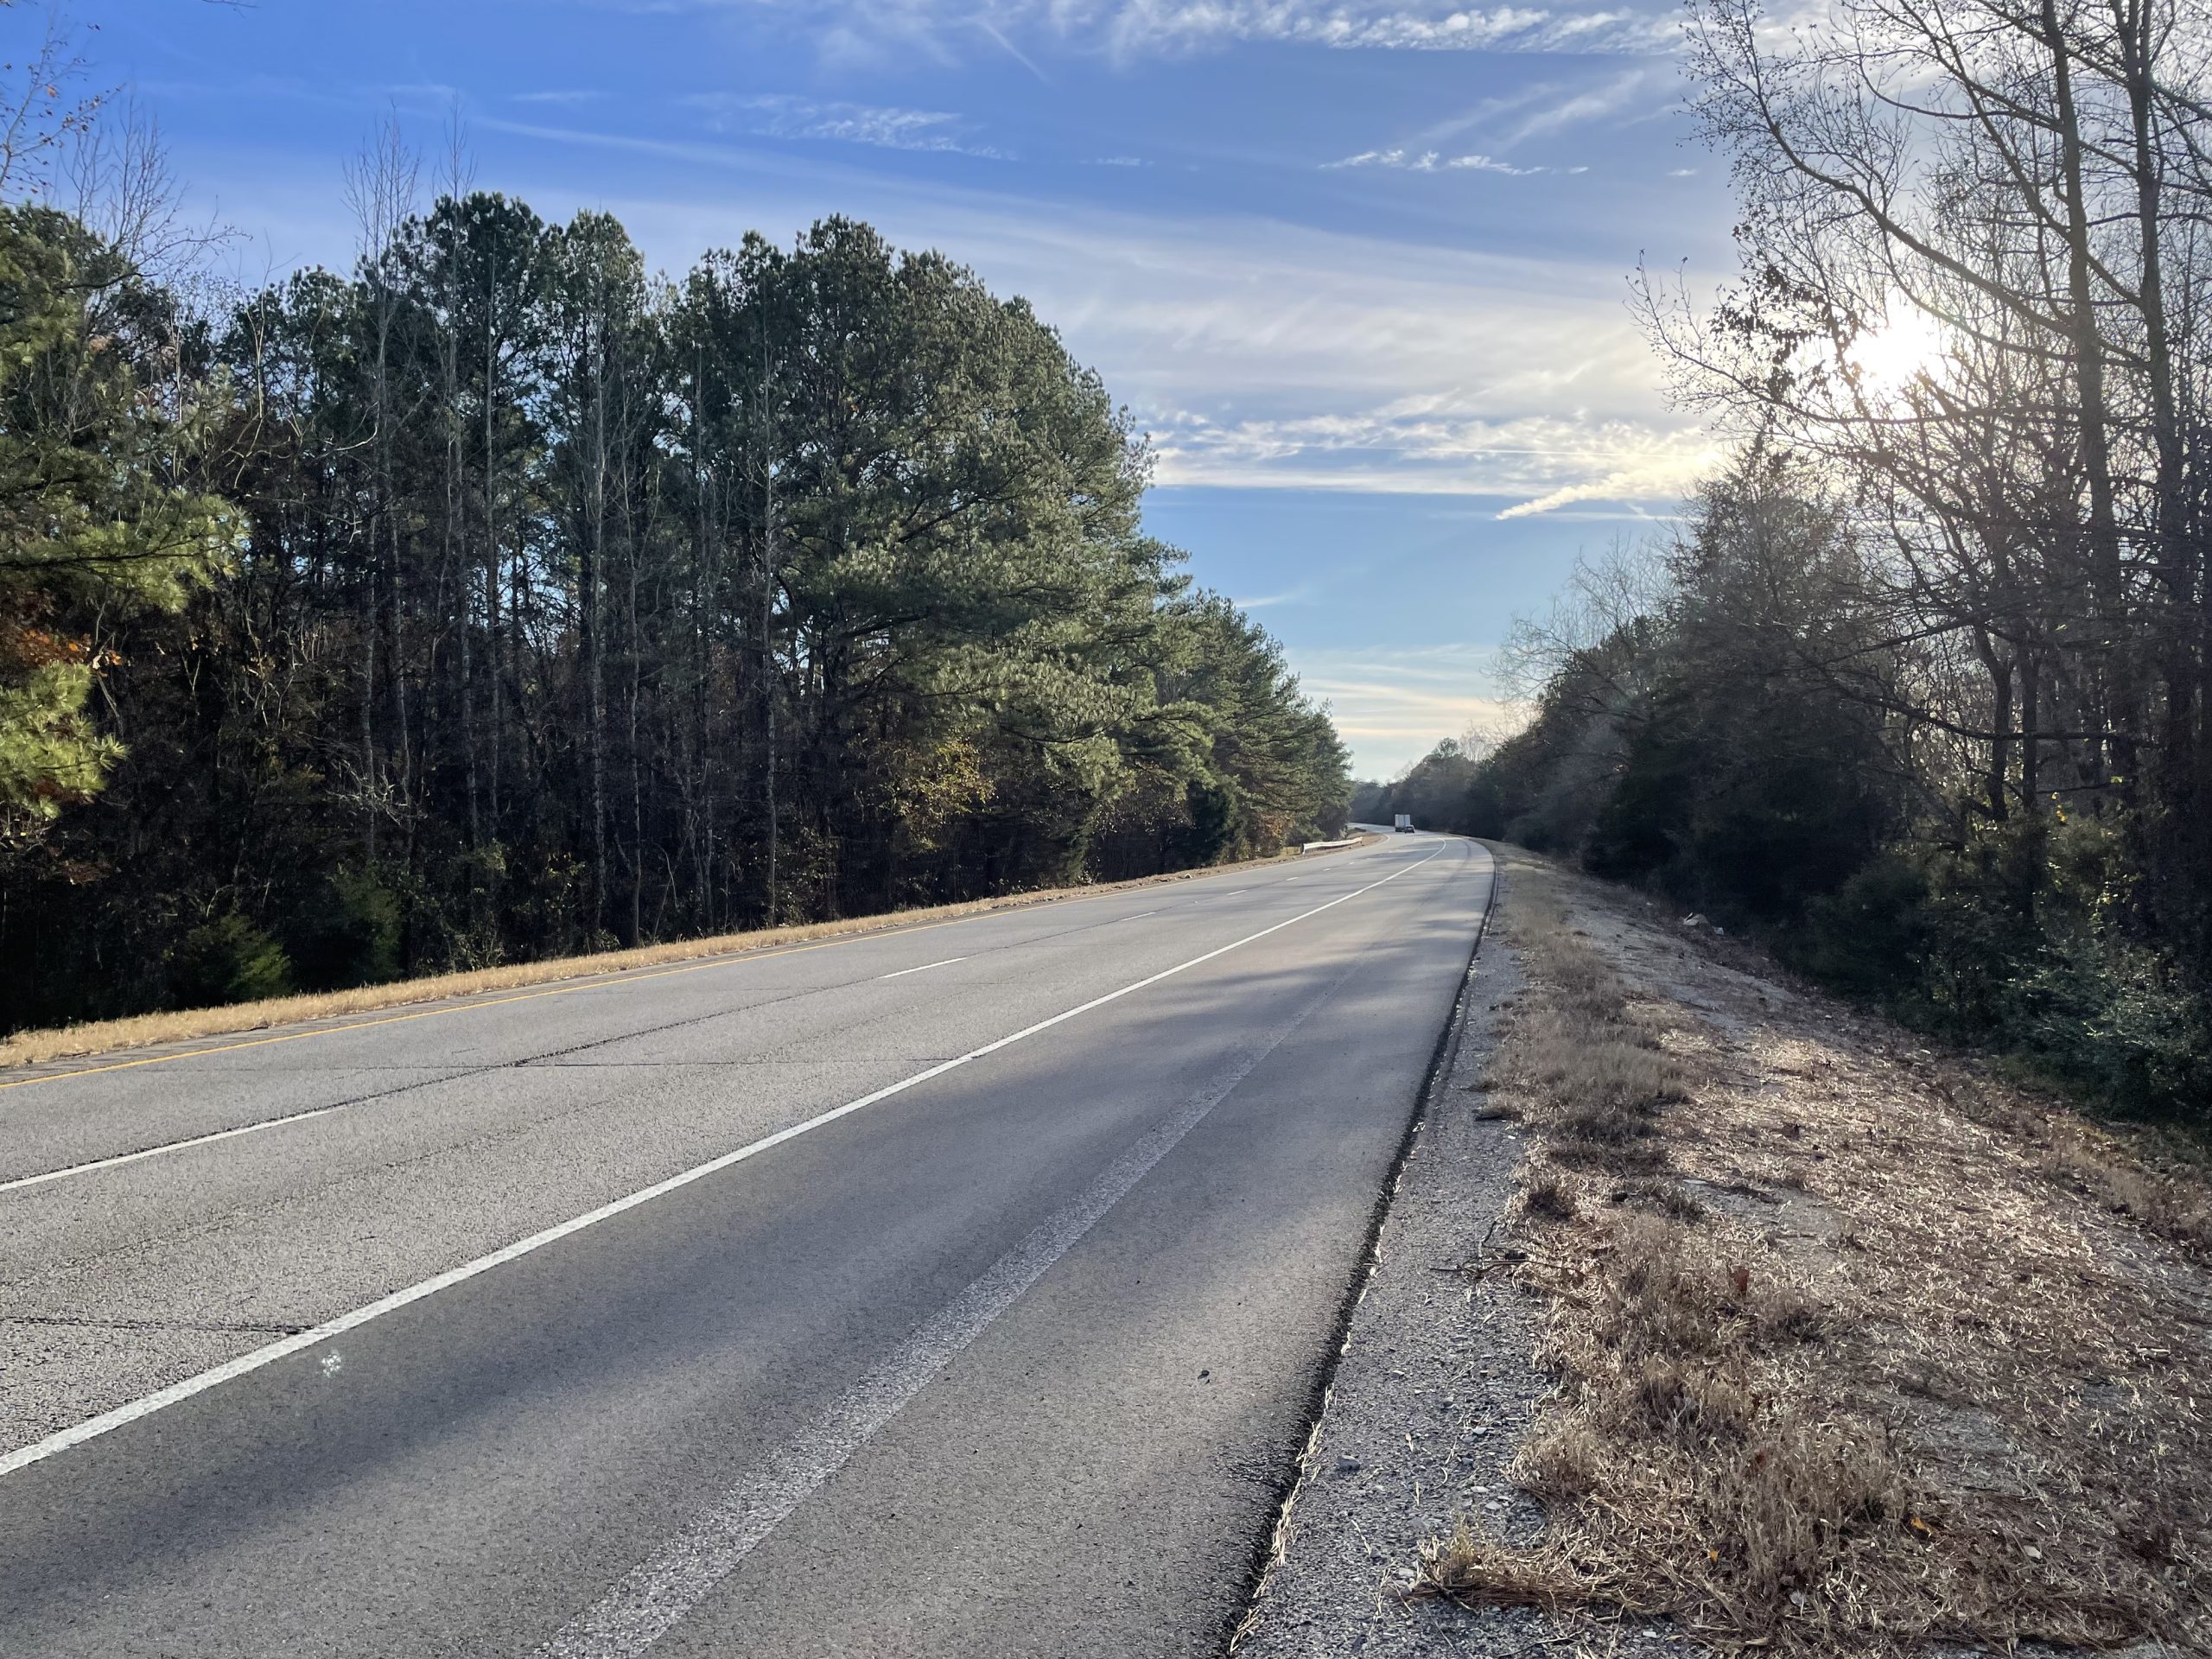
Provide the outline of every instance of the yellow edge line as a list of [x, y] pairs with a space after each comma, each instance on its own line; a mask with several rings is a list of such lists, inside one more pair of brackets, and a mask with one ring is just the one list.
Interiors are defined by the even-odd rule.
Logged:
[[[448, 1006], [190, 1050], [0, 1083], [0, 1091], [143, 1066], [204, 1057], [494, 1007], [600, 988], [616, 982], [634, 982], [724, 966], [736, 965], [993, 918], [1014, 910], [1046, 906], [1018, 906], [934, 923], [863, 931], [845, 938], [776, 950], [729, 952], [675, 967], [649, 969], [613, 970], [587, 976], [574, 982], [480, 1001], [471, 999]], [[1103, 893], [1046, 903], [1069, 904], [1118, 895]]]

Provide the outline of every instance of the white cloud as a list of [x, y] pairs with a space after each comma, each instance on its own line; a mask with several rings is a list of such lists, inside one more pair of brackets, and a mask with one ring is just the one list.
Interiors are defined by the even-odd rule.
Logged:
[[[1639, 113], [1653, 113], [1673, 100], [1674, 71], [1670, 65], [1659, 68], [1640, 66], [1597, 86], [1586, 87], [1521, 115], [1499, 140], [1501, 146], [1510, 149], [1533, 138], [1605, 120], [1636, 108]], [[1669, 88], [1663, 99], [1654, 95], [1662, 82]]]
[[1514, 729], [1525, 721], [1525, 710], [1502, 695], [1494, 649], [1466, 643], [1416, 648], [1364, 647], [1344, 650], [1306, 649], [1293, 654], [1306, 694], [1329, 705], [1336, 728], [1355, 752], [1357, 769], [1364, 776], [1390, 776], [1401, 773], [1446, 737], [1458, 738], [1471, 728]]
[[[946, 62], [957, 59], [983, 34], [1010, 52], [1022, 37], [1047, 38], [1069, 49], [1102, 51], [1121, 59], [1186, 54], [1244, 42], [1289, 43], [1344, 50], [1516, 50], [1576, 53], [1645, 52], [1670, 49], [1680, 36], [1679, 17], [1671, 8], [1623, 6], [1562, 11], [1543, 4], [1471, 6], [1450, 0], [1392, 3], [1385, 0], [735, 0], [744, 9], [780, 15], [812, 35], [827, 58], [886, 61], [918, 51]], [[726, 10], [733, 0], [694, 0], [695, 3]]]
[[[1508, 94], [1484, 99], [1461, 113], [1430, 125], [1421, 136], [1422, 143], [1365, 150], [1326, 166], [1336, 168], [1373, 167], [1427, 172], [1446, 169], [1479, 170], [1518, 176], [1588, 172], [1587, 166], [1547, 165], [1511, 160], [1496, 152], [1511, 152], [1529, 141], [1621, 118], [1632, 124], [1665, 112], [1675, 103], [1675, 75], [1671, 66], [1643, 65], [1594, 82], [1573, 86], [1556, 81], [1535, 81]], [[1491, 149], [1449, 156], [1433, 145], [1473, 130], [1490, 134]]]
[[[537, 162], [502, 181], [552, 219], [588, 206], [614, 211], [652, 261], [679, 271], [707, 247], [732, 245], [751, 228], [780, 241], [831, 207], [871, 221], [899, 246], [940, 248], [974, 267], [997, 292], [1026, 296], [1154, 435], [1161, 483], [1206, 487], [1283, 488], [1486, 498], [1514, 515], [1624, 501], [1664, 512], [1714, 458], [1696, 425], [1668, 408], [1651, 353], [1626, 311], [1619, 263], [1528, 257], [1306, 228], [1253, 216], [1188, 216], [1045, 201], [1008, 192], [873, 174], [851, 162], [706, 140], [679, 142], [484, 118], [484, 130], [533, 139]], [[293, 173], [259, 156], [217, 169], [235, 222], [279, 226], [291, 242], [268, 251], [272, 269], [303, 257], [345, 261], [352, 234], [315, 168]], [[655, 193], [611, 191], [563, 154], [581, 145], [654, 161], [626, 174], [657, 182]]]
[[1628, 464], [1566, 484], [1499, 512], [1501, 520], [1540, 515], [1580, 501], [1659, 501], [1680, 499], [1720, 465], [1725, 453], [1719, 444], [1705, 435], [1691, 432], [1656, 436], [1658, 441], [1643, 445], [1624, 445]]
[[1238, 596], [1232, 601], [1240, 608], [1246, 611], [1304, 604], [1313, 598], [1317, 591], [1316, 584], [1306, 582], [1282, 592], [1250, 597]]
[[1027, 71], [1038, 80], [1049, 87], [1053, 83], [1039, 66], [1001, 32], [985, 14], [976, 13], [971, 19], [975, 26], [1007, 54]]
[[1156, 434], [1162, 483], [1182, 486], [1377, 491], [1520, 499], [1501, 512], [1500, 518], [1519, 518], [1585, 500], [1666, 503], [1677, 499], [1719, 459], [1713, 441], [1694, 428], [1583, 414], [1530, 413], [1499, 419], [1476, 412], [1475, 401], [1409, 399], [1365, 411], [1220, 423], [1192, 415], [1170, 420]]
[[528, 104], [567, 106], [572, 106], [598, 102], [607, 98], [607, 94], [602, 91], [589, 89], [549, 89], [511, 94], [512, 101]]
[[1430, 125], [1421, 136], [1428, 142], [1439, 142], [1472, 130], [1492, 125], [1501, 118], [1559, 94], [1563, 90], [1560, 83], [1546, 80], [1534, 80], [1526, 82], [1511, 92], [1486, 97], [1459, 114]]
[[1648, 51], [1669, 48], [1679, 35], [1679, 20], [1670, 10], [1618, 8], [1562, 12], [1544, 5], [1378, 4], [1370, 0], [1112, 0], [1088, 7], [1062, 2], [1053, 11], [1096, 18], [1116, 52], [1127, 55], [1173, 53], [1248, 41], [1300, 43], [1339, 49], [1404, 50], [1520, 50], [1563, 52]]
[[1325, 168], [1351, 168], [1371, 167], [1421, 171], [1433, 171], [1439, 164], [1440, 158], [1436, 151], [1410, 152], [1402, 148], [1386, 150], [1368, 150], [1324, 165]]
[[694, 95], [683, 101], [709, 113], [712, 128], [779, 139], [825, 141], [897, 149], [954, 153], [1006, 160], [1006, 152], [971, 140], [972, 124], [950, 112], [810, 99], [793, 94], [715, 94]]
[[1550, 173], [1580, 174], [1588, 171], [1586, 167], [1556, 168], [1544, 165], [1518, 166], [1484, 154], [1469, 154], [1446, 158], [1435, 150], [1416, 151], [1396, 148], [1385, 150], [1369, 150], [1323, 165], [1325, 169], [1372, 168], [1431, 173], [1441, 169], [1480, 170], [1515, 176], [1527, 176]]
[[1512, 162], [1502, 162], [1494, 155], [1441, 155], [1434, 150], [1362, 150], [1357, 155], [1349, 155], [1341, 162], [1322, 162], [1323, 174], [1332, 168], [1390, 168], [1400, 173], [1502, 173], [1514, 179], [1530, 179], [1539, 173], [1589, 173], [1586, 165], [1559, 169], [1553, 166], [1517, 166]]
[[[1525, 176], [1554, 171], [1552, 168], [1542, 166], [1519, 166], [1479, 153], [1458, 156], [1446, 164], [1454, 168], [1472, 169], [1494, 172], [1513, 176]], [[1586, 169], [1579, 167], [1569, 170], [1579, 173]]]

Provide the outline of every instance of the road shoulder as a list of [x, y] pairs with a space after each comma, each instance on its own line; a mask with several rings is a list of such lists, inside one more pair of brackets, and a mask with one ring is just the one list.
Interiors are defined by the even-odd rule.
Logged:
[[1516, 1653], [1552, 1631], [1541, 1614], [1517, 1609], [1478, 1616], [1447, 1604], [1407, 1604], [1420, 1549], [1470, 1510], [1486, 1515], [1506, 1536], [1533, 1536], [1541, 1514], [1505, 1472], [1548, 1384], [1534, 1363], [1540, 1309], [1508, 1275], [1484, 1271], [1484, 1240], [1500, 1230], [1524, 1154], [1517, 1125], [1483, 1116], [1480, 1085], [1503, 1008], [1523, 984], [1519, 953], [1491, 928], [1469, 969], [1448, 1043], [1396, 1180], [1318, 1421], [1301, 1459], [1257, 1592], [1232, 1648], [1240, 1659], [1306, 1659], [1306, 1656]]
[[2202, 1650], [2212, 1622], [2202, 1569], [2212, 1554], [2212, 1441], [2199, 1390], [2212, 1322], [2212, 1198], [2202, 1152], [2145, 1127], [2108, 1122], [1811, 988], [1704, 918], [1499, 848], [1499, 908], [1459, 1013], [1456, 1050], [1430, 1096], [1268, 1569], [1236, 1647], [1240, 1656], [1685, 1652], [1690, 1630], [1719, 1650], [1948, 1656], [2124, 1649], [2134, 1659]]

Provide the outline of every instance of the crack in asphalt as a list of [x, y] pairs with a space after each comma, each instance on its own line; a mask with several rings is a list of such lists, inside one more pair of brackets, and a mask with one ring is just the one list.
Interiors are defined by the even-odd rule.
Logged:
[[0, 1324], [115, 1330], [150, 1331], [195, 1331], [224, 1334], [261, 1333], [291, 1335], [311, 1327], [303, 1325], [243, 1321], [213, 1321], [35, 1315], [0, 1313]]

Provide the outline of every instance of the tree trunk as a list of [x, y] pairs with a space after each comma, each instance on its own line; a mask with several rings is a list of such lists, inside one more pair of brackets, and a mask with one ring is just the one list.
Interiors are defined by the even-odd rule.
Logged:
[[2073, 54], [2057, 16], [2056, 0], [2041, 0], [2045, 42], [2051, 54], [2066, 223], [2068, 309], [2074, 340], [2082, 460], [2089, 499], [2089, 569], [2100, 613], [2100, 644], [2109, 655], [2107, 729], [2115, 790], [2124, 804], [2133, 800], [2136, 785], [2135, 740], [2139, 704], [2129, 649], [2126, 581], [2116, 515], [2103, 343], [2096, 316], [2092, 276], [2091, 220], [2084, 177], [2083, 149], [2073, 85]]

